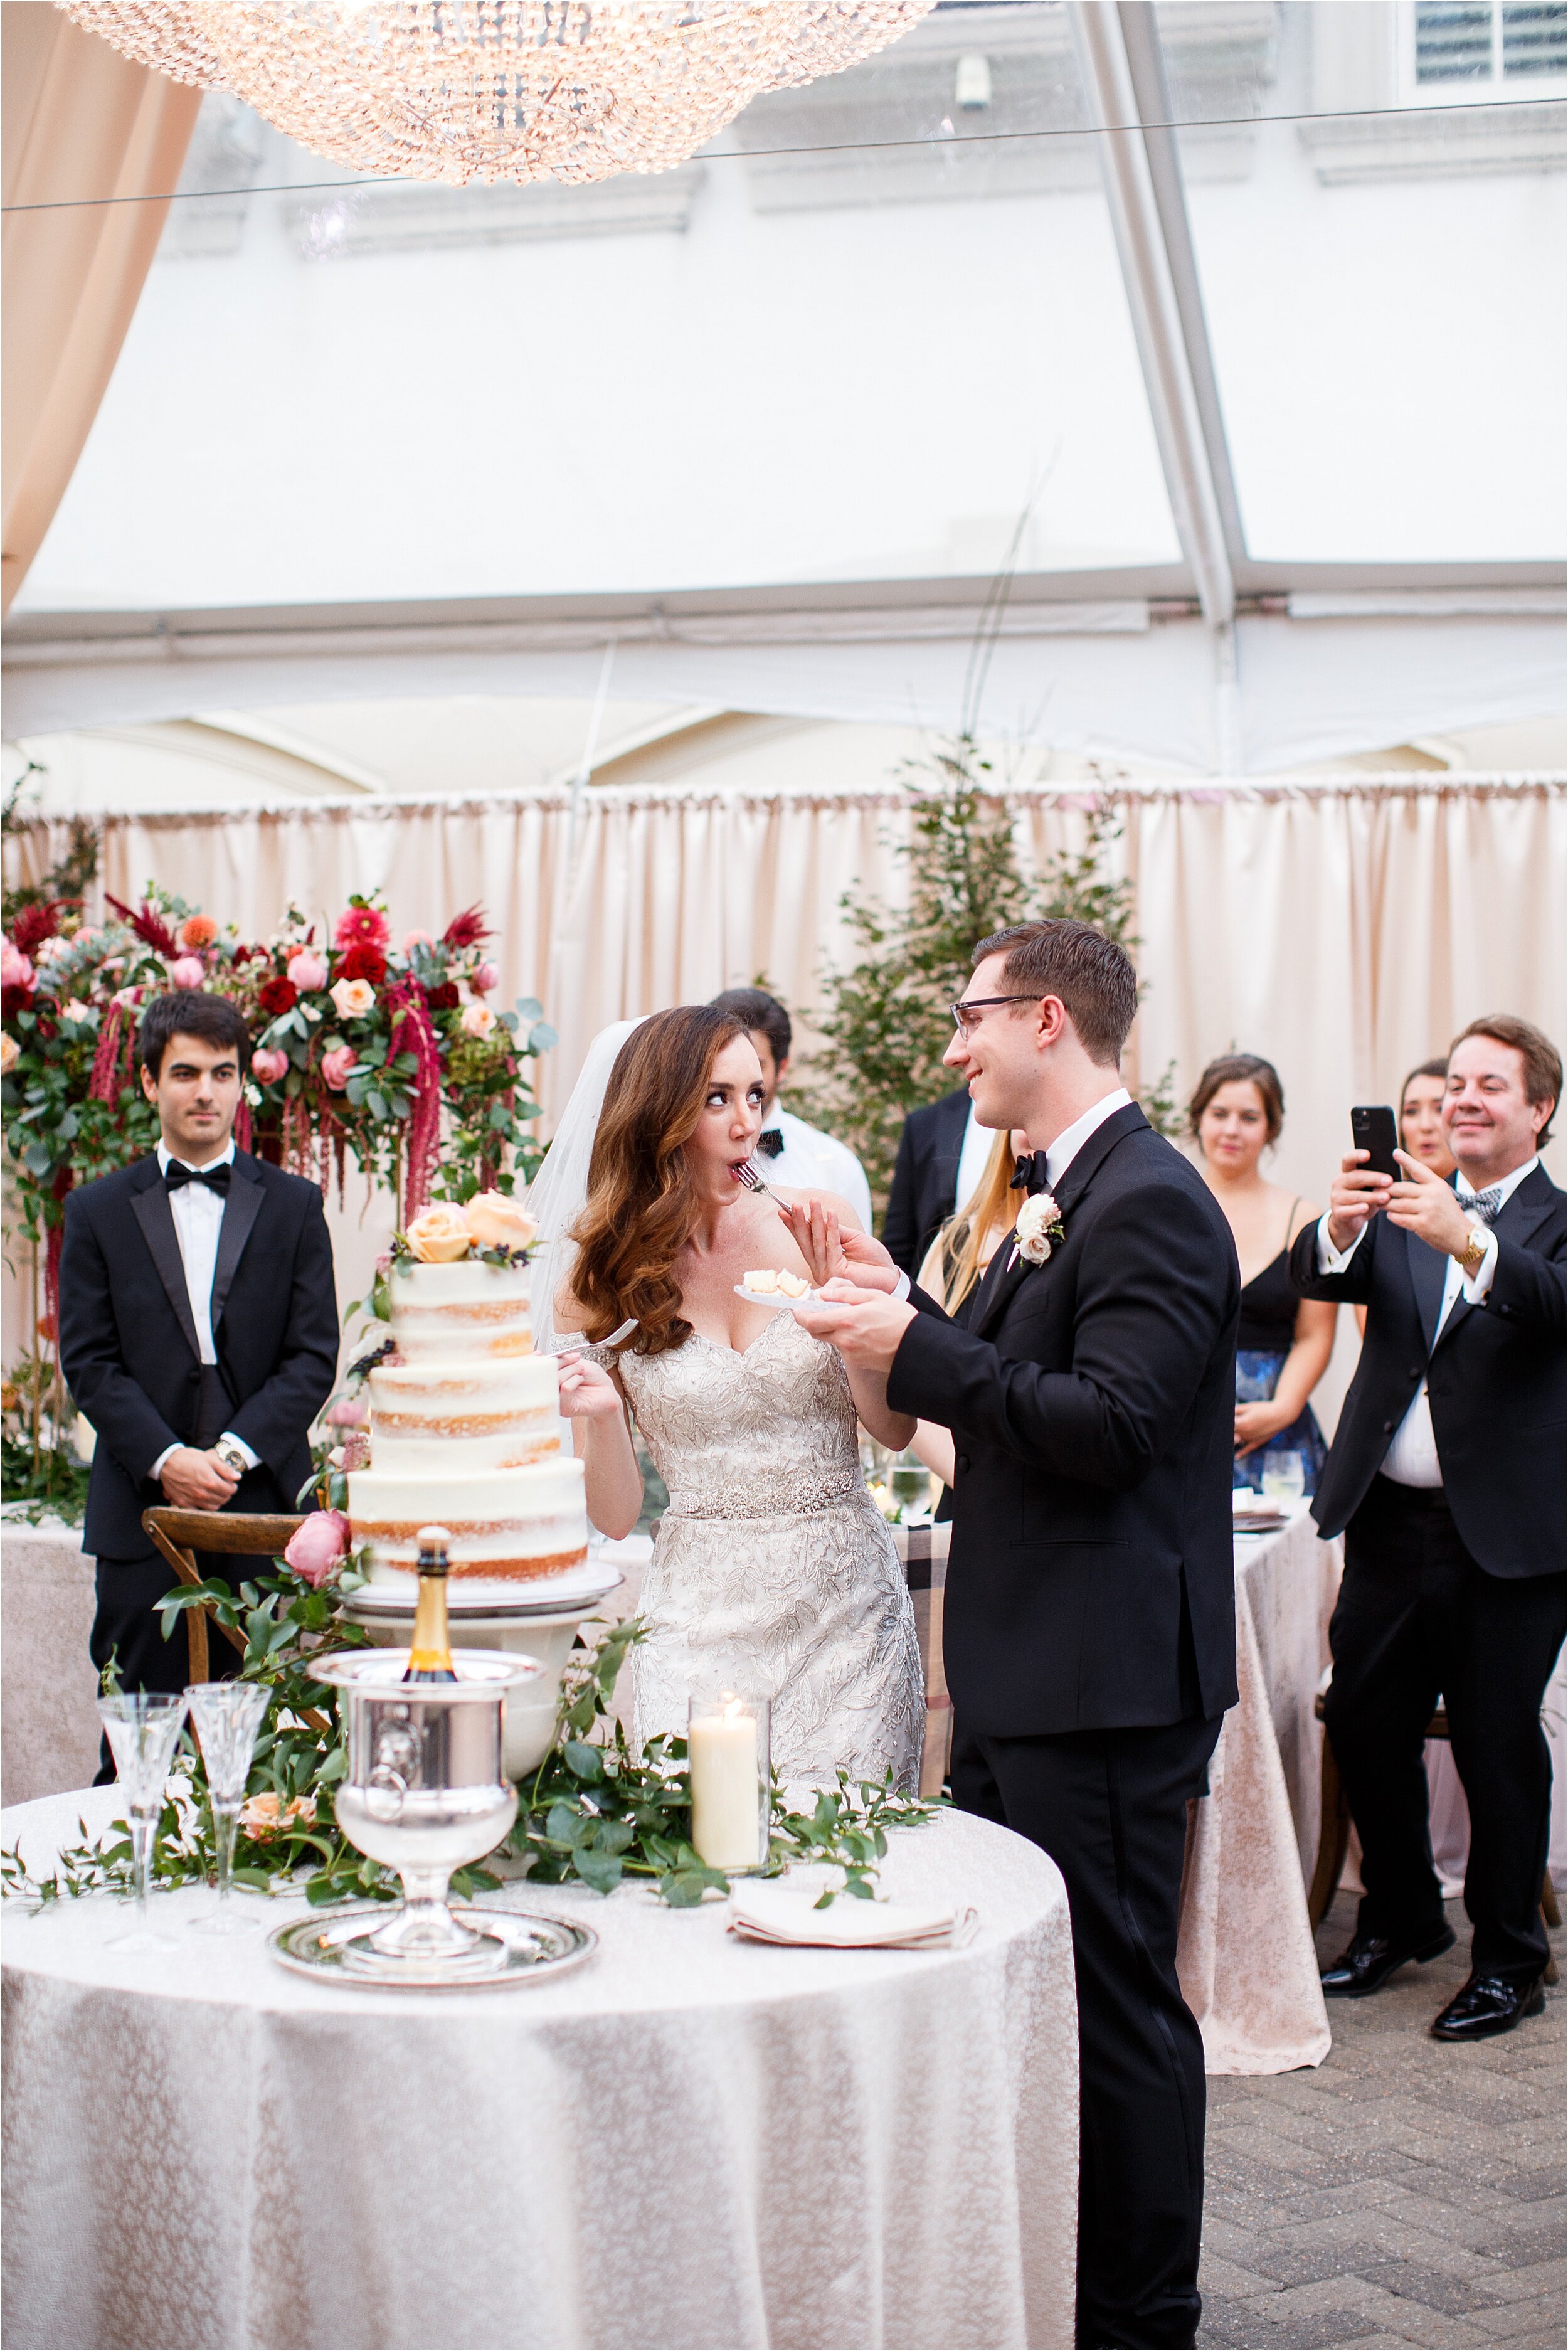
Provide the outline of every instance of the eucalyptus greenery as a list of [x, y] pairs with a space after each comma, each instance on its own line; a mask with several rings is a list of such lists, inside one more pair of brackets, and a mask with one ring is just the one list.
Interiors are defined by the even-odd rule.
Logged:
[[[345, 1585], [316, 1592], [285, 1567], [281, 1575], [242, 1584], [237, 1594], [216, 1580], [170, 1593], [162, 1604], [165, 1636], [181, 1611], [205, 1604], [245, 1644], [241, 1677], [267, 1683], [272, 1692], [256, 1744], [235, 1853], [234, 1883], [269, 1895], [302, 1888], [312, 1904], [396, 1896], [397, 1876], [360, 1854], [336, 1826], [332, 1797], [349, 1762], [330, 1688], [313, 1678], [311, 1662], [329, 1649], [370, 1646], [368, 1634], [342, 1623], [337, 1601]], [[726, 1875], [705, 1866], [691, 1843], [691, 1796], [684, 1740], [653, 1739], [634, 1757], [610, 1708], [619, 1669], [643, 1627], [635, 1618], [605, 1629], [593, 1646], [577, 1648], [564, 1674], [556, 1741], [535, 1774], [520, 1785], [518, 1819], [502, 1853], [526, 1863], [530, 1884], [582, 1883], [606, 1895], [626, 1877], [645, 1879], [671, 1905], [686, 1907], [729, 1886]], [[870, 1897], [890, 1829], [929, 1820], [936, 1807], [900, 1795], [887, 1783], [852, 1783], [841, 1772], [837, 1788], [821, 1792], [810, 1813], [794, 1813], [774, 1785], [769, 1869], [809, 1861], [840, 1868], [848, 1895]], [[201, 1753], [187, 1733], [152, 1839], [151, 1877], [162, 1887], [204, 1883], [215, 1871], [214, 1825]], [[99, 1892], [130, 1893], [133, 1859], [128, 1823], [118, 1819], [96, 1844], [82, 1823], [80, 1844], [60, 1851], [51, 1875], [34, 1876], [17, 1845], [0, 1852], [0, 1893], [40, 1905]], [[493, 1871], [474, 1866], [453, 1874], [453, 1889], [465, 1898], [502, 1883]]]

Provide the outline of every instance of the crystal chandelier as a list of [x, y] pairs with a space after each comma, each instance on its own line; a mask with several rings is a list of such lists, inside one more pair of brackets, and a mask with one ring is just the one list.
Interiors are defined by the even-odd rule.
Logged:
[[318, 156], [371, 173], [444, 181], [596, 181], [622, 172], [658, 172], [683, 162], [759, 93], [838, 71], [876, 52], [926, 14], [934, 0], [57, 0], [68, 15], [129, 57], [177, 80], [230, 91]]

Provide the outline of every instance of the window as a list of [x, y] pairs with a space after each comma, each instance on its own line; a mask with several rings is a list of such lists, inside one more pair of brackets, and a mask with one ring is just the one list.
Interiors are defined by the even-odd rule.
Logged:
[[1568, 72], [1568, 0], [1414, 0], [1407, 91], [1412, 98], [1472, 97], [1482, 92], [1521, 94], [1562, 80]]

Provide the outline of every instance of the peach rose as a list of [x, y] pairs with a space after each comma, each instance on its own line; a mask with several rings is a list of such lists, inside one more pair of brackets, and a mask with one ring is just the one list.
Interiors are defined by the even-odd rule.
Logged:
[[94, 1019], [94, 1011], [90, 1005], [78, 998], [72, 998], [61, 1006], [61, 1019], [77, 1024], [83, 1024]]
[[448, 1203], [436, 1203], [426, 1208], [408, 1225], [405, 1238], [415, 1258], [425, 1263], [452, 1263], [466, 1255], [473, 1236], [464, 1210]]
[[478, 1001], [473, 1001], [465, 1006], [461, 1016], [460, 1026], [466, 1036], [477, 1040], [487, 1039], [497, 1024], [497, 1016], [489, 1007]]
[[251, 1072], [258, 1082], [265, 1085], [277, 1082], [286, 1075], [289, 1065], [287, 1053], [280, 1050], [261, 1048], [253, 1052], [251, 1061]]
[[276, 1792], [268, 1792], [248, 1799], [240, 1810], [240, 1823], [254, 1841], [262, 1842], [290, 1828], [297, 1823], [302, 1826], [313, 1824], [316, 1815], [315, 1797], [308, 1795], [297, 1796], [284, 1804]]
[[20, 1057], [20, 1047], [16, 1039], [7, 1032], [0, 1035], [0, 1075], [8, 1073]]
[[217, 935], [217, 925], [214, 919], [204, 914], [198, 914], [191, 916], [183, 924], [177, 935], [181, 946], [193, 950], [199, 950], [212, 944]]
[[46, 937], [34, 950], [34, 957], [37, 965], [40, 967], [47, 963], [69, 953], [71, 943], [57, 933]]
[[537, 1236], [538, 1224], [520, 1201], [492, 1190], [476, 1196], [466, 1204], [463, 1212], [475, 1244], [478, 1248], [502, 1247], [519, 1251], [528, 1249]]
[[347, 1556], [350, 1541], [350, 1524], [342, 1512], [333, 1510], [308, 1513], [286, 1546], [283, 1556], [289, 1567], [313, 1588], [319, 1589], [334, 1576]]
[[169, 970], [171, 986], [177, 989], [200, 989], [205, 978], [205, 967], [199, 956], [183, 956], [171, 964]]
[[331, 998], [340, 1017], [346, 1019], [361, 1017], [371, 1009], [375, 1001], [375, 990], [369, 981], [360, 979], [340, 979], [330, 990]]
[[322, 1074], [329, 1089], [339, 1092], [345, 1089], [350, 1073], [356, 1065], [357, 1056], [354, 1047], [346, 1045], [329, 1051], [323, 1055], [320, 1064]]
[[328, 967], [323, 958], [311, 951], [300, 951], [292, 956], [287, 965], [287, 977], [302, 994], [322, 989], [327, 984]]

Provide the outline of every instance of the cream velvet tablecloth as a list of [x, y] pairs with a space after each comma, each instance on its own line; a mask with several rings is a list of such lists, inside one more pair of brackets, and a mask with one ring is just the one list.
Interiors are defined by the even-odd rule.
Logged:
[[1210, 2074], [1263, 2074], [1321, 2064], [1332, 2043], [1306, 1905], [1306, 1887], [1316, 1861], [1322, 1740], [1312, 1707], [1326, 1650], [1326, 1623], [1337, 1578], [1337, 1546], [1322, 1543], [1303, 1502], [1280, 1531], [1235, 1541], [1239, 1703], [1227, 1716], [1210, 1768], [1210, 1793], [1193, 1809], [1177, 1955], [1181, 1988], [1202, 2030]]
[[[981, 1930], [962, 1952], [801, 1951], [744, 1944], [726, 1934], [722, 1905], [673, 1914], [644, 1893], [540, 1889], [536, 1906], [586, 1918], [603, 1938], [595, 1958], [553, 1984], [424, 1997], [318, 1985], [287, 1974], [264, 1951], [262, 1932], [289, 1908], [257, 1905], [256, 1935], [234, 1947], [186, 1936], [171, 1956], [138, 1958], [105, 1949], [128, 1911], [102, 1896], [5, 1921], [5, 2322], [7, 2346], [1059, 2346], [1072, 2341], [1077, 2155], [1076, 2018], [1066, 1899], [1059, 1873], [1035, 1848], [990, 1823], [949, 1814], [894, 1838], [883, 1881], [894, 1898], [973, 1902]], [[85, 1809], [90, 1823], [109, 1817], [112, 1790], [7, 1811], [0, 1827], [37, 1867]], [[202, 1891], [154, 1896], [155, 1914], [176, 1932], [214, 1898]]]
[[0, 1665], [0, 1780], [5, 1803], [16, 1804], [86, 1784], [98, 1769], [100, 1732], [96, 1706], [98, 1680], [87, 1646], [95, 1612], [95, 1561], [82, 1555], [80, 1529], [50, 1516], [36, 1526], [7, 1517], [0, 1530], [0, 1611], [5, 1630]]

